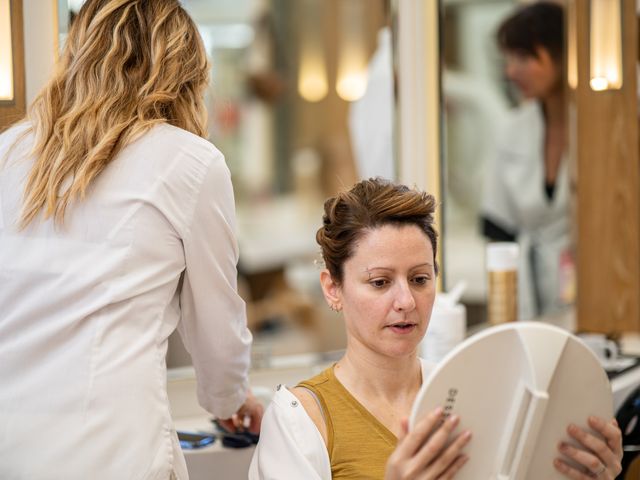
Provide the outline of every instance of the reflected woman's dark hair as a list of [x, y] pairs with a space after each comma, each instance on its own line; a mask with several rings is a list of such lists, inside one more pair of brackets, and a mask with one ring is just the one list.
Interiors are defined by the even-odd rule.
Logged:
[[415, 225], [423, 231], [430, 242], [434, 253], [434, 269], [437, 275], [438, 267], [435, 261], [437, 250], [437, 233], [434, 227], [435, 198], [430, 194], [379, 178], [373, 178], [358, 182], [352, 188], [326, 200], [324, 207], [323, 226], [317, 231], [316, 240], [321, 247], [324, 263], [335, 283], [341, 284], [343, 277], [343, 265], [353, 255], [359, 239], [369, 231], [385, 225], [394, 225], [398, 226]]
[[503, 50], [517, 52], [532, 56], [537, 57], [536, 48], [542, 47], [547, 50], [553, 59], [557, 62], [562, 62], [564, 47], [564, 11], [561, 5], [551, 2], [537, 2], [532, 4], [521, 7], [514, 13], [502, 22], [497, 33], [497, 40], [499, 47]]

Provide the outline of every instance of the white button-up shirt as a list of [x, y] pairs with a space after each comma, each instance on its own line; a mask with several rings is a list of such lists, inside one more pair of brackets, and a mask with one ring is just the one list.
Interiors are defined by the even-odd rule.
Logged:
[[246, 327], [245, 307], [236, 290], [237, 252], [233, 193], [228, 170], [221, 153], [207, 141], [175, 127], [160, 124], [122, 150], [89, 188], [86, 200], [71, 203], [62, 228], [39, 218], [24, 230], [17, 230], [25, 179], [33, 163], [30, 153], [34, 138], [29, 134], [12, 150], [8, 149], [26, 128], [16, 126], [0, 137], [0, 174], [0, 479], [167, 479], [173, 471], [177, 478], [186, 478], [186, 467], [172, 424], [166, 390], [166, 356], [168, 335], [178, 328], [196, 366], [199, 402], [214, 415], [228, 418], [245, 399], [251, 335]]

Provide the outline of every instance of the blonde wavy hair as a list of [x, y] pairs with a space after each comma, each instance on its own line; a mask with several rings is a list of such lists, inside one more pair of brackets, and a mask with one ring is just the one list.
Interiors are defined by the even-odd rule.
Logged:
[[204, 46], [193, 21], [176, 0], [87, 0], [72, 24], [65, 48], [54, 76], [35, 100], [28, 112], [29, 131], [35, 134], [34, 155], [36, 160], [26, 181], [20, 227], [24, 228], [42, 212], [45, 219], [53, 217], [56, 224], [61, 225], [70, 202], [84, 198], [90, 186], [121, 149], [156, 124], [165, 122], [200, 136], [206, 137], [206, 113], [203, 96], [208, 80], [208, 63]]

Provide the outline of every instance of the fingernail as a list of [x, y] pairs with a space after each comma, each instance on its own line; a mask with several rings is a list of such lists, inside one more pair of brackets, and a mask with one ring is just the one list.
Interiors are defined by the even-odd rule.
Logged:
[[472, 436], [472, 432], [470, 430], [466, 430], [463, 434], [463, 437], [465, 440], [466, 441], [470, 440]]
[[434, 410], [434, 414], [437, 416], [443, 415], [442, 414], [444, 410], [443, 407], [439, 406]]
[[449, 422], [452, 424], [456, 424], [459, 420], [459, 416], [454, 414], [449, 417]]

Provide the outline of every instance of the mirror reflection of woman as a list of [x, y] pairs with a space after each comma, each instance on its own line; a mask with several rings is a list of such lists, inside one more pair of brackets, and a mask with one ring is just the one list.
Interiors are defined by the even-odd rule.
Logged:
[[523, 101], [510, 115], [493, 163], [486, 172], [482, 210], [484, 235], [493, 241], [519, 241], [521, 248], [521, 259], [519, 275], [519, 318], [526, 319], [560, 313], [573, 299], [575, 286], [573, 280], [573, 256], [570, 249], [569, 173], [566, 156], [567, 144], [567, 125], [563, 70], [564, 34], [564, 14], [561, 6], [551, 2], [536, 2], [520, 8], [502, 23], [497, 34], [497, 40], [505, 58], [505, 74], [521, 94]]

